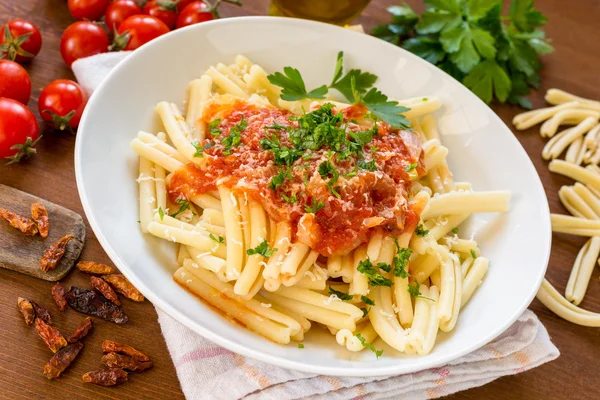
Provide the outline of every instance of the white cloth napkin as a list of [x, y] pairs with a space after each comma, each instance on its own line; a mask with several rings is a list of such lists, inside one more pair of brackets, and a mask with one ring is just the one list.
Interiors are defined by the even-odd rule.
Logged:
[[[238, 355], [216, 345], [200, 336], [157, 309], [158, 319], [181, 384], [184, 393], [189, 400], [206, 399], [271, 399], [275, 400], [288, 399], [393, 399], [400, 398], [411, 400], [436, 398], [485, 384], [500, 377], [520, 373], [557, 358], [560, 352], [550, 340], [547, 331], [532, 311], [526, 310], [517, 321], [499, 337], [487, 345], [445, 366], [411, 374], [396, 376], [362, 378], [321, 376], [284, 369]], [[81, 86], [89, 93], [93, 91], [116, 64], [128, 54], [124, 52], [103, 54], [78, 60], [71, 66]]]

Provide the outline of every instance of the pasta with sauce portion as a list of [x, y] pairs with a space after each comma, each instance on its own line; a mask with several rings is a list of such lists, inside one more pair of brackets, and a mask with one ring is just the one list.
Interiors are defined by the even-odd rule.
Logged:
[[483, 279], [489, 265], [474, 239], [459, 238], [457, 227], [475, 212], [508, 212], [510, 199], [508, 191], [474, 192], [469, 183], [455, 182], [446, 160], [448, 149], [442, 145], [432, 113], [442, 105], [436, 98], [416, 98], [398, 102], [390, 100], [372, 85], [377, 77], [354, 69], [343, 75], [343, 53], [339, 54], [332, 84], [349, 102], [332, 97], [326, 85], [308, 92], [299, 71], [289, 67], [270, 75], [259, 65], [238, 54], [233, 65], [217, 64], [190, 83], [186, 115], [174, 104], [161, 101], [156, 108], [166, 133], [139, 133], [130, 145], [140, 155], [140, 222], [142, 231], [178, 244], [178, 266], [174, 280], [251, 330], [277, 343], [301, 342], [313, 325], [329, 329], [338, 343], [353, 352], [368, 348], [380, 355], [372, 343], [381, 340], [402, 353], [424, 355], [433, 349], [438, 331], [452, 331], [461, 311]]

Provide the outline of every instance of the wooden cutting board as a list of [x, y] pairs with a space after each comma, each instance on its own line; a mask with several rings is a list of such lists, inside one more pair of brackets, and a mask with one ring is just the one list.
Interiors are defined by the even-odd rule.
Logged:
[[[75, 212], [32, 195], [4, 185], [0, 185], [0, 207], [24, 216], [31, 218], [30, 208], [32, 203], [41, 202], [47, 208], [49, 219], [49, 234], [47, 238], [43, 238], [38, 235], [28, 237], [0, 217], [0, 267], [16, 271], [49, 281], [57, 281], [63, 278], [74, 265], [82, 250], [85, 239], [85, 227], [82, 217]], [[64, 255], [53, 271], [45, 272], [40, 269], [40, 259], [46, 249], [67, 234], [72, 234], [73, 238], [68, 242]]]

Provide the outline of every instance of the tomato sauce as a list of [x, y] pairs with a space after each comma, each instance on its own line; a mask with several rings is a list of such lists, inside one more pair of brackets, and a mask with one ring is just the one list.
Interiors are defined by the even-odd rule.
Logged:
[[[218, 182], [246, 194], [263, 205], [269, 217], [277, 221], [290, 221], [295, 235], [302, 235], [303, 240], [322, 255], [345, 254], [368, 240], [374, 228], [365, 224], [365, 220], [377, 218], [381, 221], [377, 226], [392, 234], [399, 234], [405, 229], [415, 227], [419, 217], [409, 208], [408, 199], [411, 186], [411, 178], [406, 166], [417, 164], [415, 170], [420, 176], [424, 174], [423, 157], [420, 143], [414, 132], [394, 129], [382, 122], [378, 122], [378, 133], [363, 149], [363, 158], [376, 161], [377, 171], [357, 169], [357, 160], [350, 157], [342, 160], [333, 159], [339, 175], [334, 194], [328, 185], [328, 179], [320, 176], [319, 165], [332, 157], [328, 147], [313, 151], [307, 151], [288, 169], [275, 163], [273, 152], [262, 149], [260, 139], [277, 134], [282, 146], [293, 147], [285, 130], [265, 128], [276, 125], [295, 128], [299, 125], [290, 112], [270, 106], [260, 107], [239, 100], [231, 105], [211, 104], [204, 112], [205, 123], [220, 119], [213, 136], [208, 132], [203, 143], [206, 165], [201, 168], [191, 163], [174, 173], [168, 188], [171, 198], [189, 197], [217, 189]], [[361, 106], [353, 106], [342, 111], [348, 132], [368, 129], [351, 121], [363, 116], [367, 110]], [[240, 145], [228, 146], [227, 139], [240, 125], [248, 123], [240, 135]], [[284, 184], [274, 190], [268, 184], [283, 169], [289, 171]], [[307, 209], [316, 205], [318, 209], [311, 218], [306, 219]], [[303, 235], [309, 231], [308, 239]]]

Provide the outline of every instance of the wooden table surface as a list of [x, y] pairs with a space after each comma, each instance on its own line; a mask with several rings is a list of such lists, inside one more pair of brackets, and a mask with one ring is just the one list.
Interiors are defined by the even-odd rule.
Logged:
[[[49, 308], [59, 328], [66, 333], [71, 332], [84, 316], [74, 311], [60, 312], [50, 298], [50, 283], [0, 268], [0, 398], [21, 399], [90, 399], [95, 398], [144, 399], [174, 399], [183, 398], [174, 368], [161, 335], [154, 307], [147, 301], [141, 304], [125, 301], [124, 307], [130, 316], [130, 322], [121, 326], [99, 320], [80, 356], [67, 372], [58, 381], [48, 381], [42, 374], [42, 367], [51, 356], [32, 328], [26, 327], [16, 307], [17, 297], [22, 296], [38, 301]], [[555, 316], [535, 299], [530, 308], [539, 316], [562, 354], [557, 360], [525, 373], [499, 379], [487, 385], [453, 395], [448, 399], [588, 399], [597, 396], [597, 383], [591, 379], [600, 372], [600, 330], [573, 325]], [[542, 87], [531, 98], [535, 107], [544, 106], [543, 95], [548, 88], [557, 87], [581, 96], [600, 99], [600, 37], [599, 33], [600, 3], [596, 0], [576, 0], [566, 5], [562, 0], [536, 0], [536, 6], [550, 19], [546, 29], [557, 51], [543, 58]], [[58, 134], [46, 129], [35, 158], [20, 164], [0, 167], [0, 183], [34, 194], [83, 214], [75, 182], [73, 156], [75, 137], [68, 134]], [[37, 100], [43, 86], [57, 78], [72, 78], [72, 73], [62, 60], [58, 49], [62, 31], [73, 22], [64, 0], [1, 0], [0, 5], [0, 24], [17, 17], [27, 18], [39, 27], [44, 39], [42, 51], [34, 61], [26, 66], [32, 78], [33, 93], [29, 105], [37, 113]], [[125, 342], [146, 352], [155, 360], [155, 369], [132, 377], [130, 383], [114, 388], [104, 388], [82, 383], [81, 374], [99, 367], [100, 342], [107, 338]], [[557, 192], [561, 185], [570, 184], [569, 180], [549, 173], [546, 162], [541, 159], [542, 140], [536, 128], [515, 134], [531, 157], [543, 182], [552, 212], [565, 212], [558, 199]], [[547, 278], [563, 292], [574, 259], [585, 239], [555, 234]], [[374, 0], [358, 20], [369, 30], [375, 25], [388, 21], [387, 6], [395, 4], [396, 0]], [[241, 9], [226, 5], [221, 9], [224, 16], [266, 14], [268, 0], [245, 0], [246, 5]], [[111, 263], [87, 224], [88, 239], [81, 258]], [[582, 306], [600, 312], [600, 284], [596, 270]], [[509, 126], [512, 117], [522, 110], [512, 106], [495, 105], [494, 109]], [[66, 288], [73, 284], [88, 287], [87, 276], [75, 270], [63, 282]], [[417, 9], [422, 9], [421, 1], [409, 1]]]

